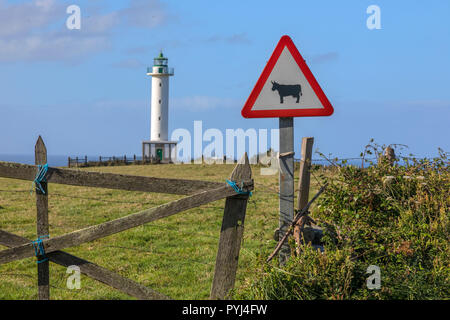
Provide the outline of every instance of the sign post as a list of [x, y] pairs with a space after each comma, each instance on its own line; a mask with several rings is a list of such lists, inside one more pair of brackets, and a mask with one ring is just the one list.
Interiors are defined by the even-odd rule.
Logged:
[[[279, 118], [279, 126], [280, 130], [279, 139], [279, 161], [280, 165], [279, 180], [280, 193], [279, 198], [280, 219], [279, 224], [279, 234], [280, 240], [287, 231], [294, 217], [294, 138], [293, 117], [322, 116], [329, 116], [335, 111], [301, 55], [289, 36], [285, 35], [281, 38], [245, 104], [241, 112], [245, 118], [260, 118], [275, 117]], [[284, 264], [289, 256], [289, 247], [286, 242], [280, 250], [279, 260], [280, 264]]]
[[[279, 210], [280, 214], [279, 221], [279, 240], [287, 231], [294, 218], [294, 136], [293, 117], [287, 117], [285, 118], [279, 118], [279, 149], [279, 162], [280, 166], [279, 177]], [[290, 252], [289, 243], [285, 242], [280, 250], [279, 260], [280, 264], [284, 265]]]

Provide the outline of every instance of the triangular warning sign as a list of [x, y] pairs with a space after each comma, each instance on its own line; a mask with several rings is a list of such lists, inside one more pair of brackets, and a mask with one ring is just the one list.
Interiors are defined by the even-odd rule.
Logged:
[[245, 104], [241, 112], [244, 117], [249, 118], [280, 117], [330, 116], [334, 110], [309, 68], [289, 36], [286, 35], [281, 38], [255, 86]]

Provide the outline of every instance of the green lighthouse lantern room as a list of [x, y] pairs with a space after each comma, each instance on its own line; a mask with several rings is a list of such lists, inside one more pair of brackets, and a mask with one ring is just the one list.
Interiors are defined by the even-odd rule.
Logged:
[[161, 51], [158, 57], [154, 58], [154, 67], [159, 67], [158, 70], [159, 73], [163, 73], [167, 70], [164, 69], [167, 68], [168, 64], [168, 58], [164, 57], [162, 51]]

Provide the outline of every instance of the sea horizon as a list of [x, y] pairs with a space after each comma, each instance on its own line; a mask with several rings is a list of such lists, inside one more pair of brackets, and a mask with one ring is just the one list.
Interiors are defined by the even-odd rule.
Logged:
[[[35, 163], [34, 154], [0, 154], [0, 161], [34, 165]], [[48, 165], [51, 167], [67, 167], [68, 163], [68, 156], [64, 155], [48, 155]], [[354, 158], [348, 161], [349, 165], [361, 166], [361, 159], [357, 159]], [[328, 161], [324, 159], [313, 159], [311, 163], [318, 164], [329, 165]], [[97, 155], [87, 155], [88, 161], [97, 161], [100, 157]], [[84, 156], [78, 156], [79, 160], [84, 159]], [[76, 156], [70, 156], [73, 160]], [[300, 160], [296, 159], [295, 161], [297, 162]], [[138, 157], [139, 159], [142, 157]], [[132, 158], [132, 156], [129, 157]]]
[[[35, 158], [34, 154], [0, 154], [0, 161], [11, 162], [33, 165], [35, 164]], [[52, 167], [66, 167], [68, 164], [68, 156], [62, 155], [47, 155], [48, 165]], [[94, 156], [88, 156], [88, 158], [92, 158]]]

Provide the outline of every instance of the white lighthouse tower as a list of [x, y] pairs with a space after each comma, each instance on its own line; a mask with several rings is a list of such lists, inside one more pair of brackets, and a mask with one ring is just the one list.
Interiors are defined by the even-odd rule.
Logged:
[[151, 95], [151, 114], [150, 137], [150, 141], [143, 141], [143, 160], [147, 159], [153, 162], [160, 162], [165, 163], [174, 161], [172, 154], [175, 155], [176, 142], [168, 140], [168, 123], [169, 91], [169, 77], [174, 75], [174, 69], [168, 67], [168, 60], [161, 51], [159, 56], [154, 59], [153, 67], [147, 67], [147, 75], [152, 76]]

